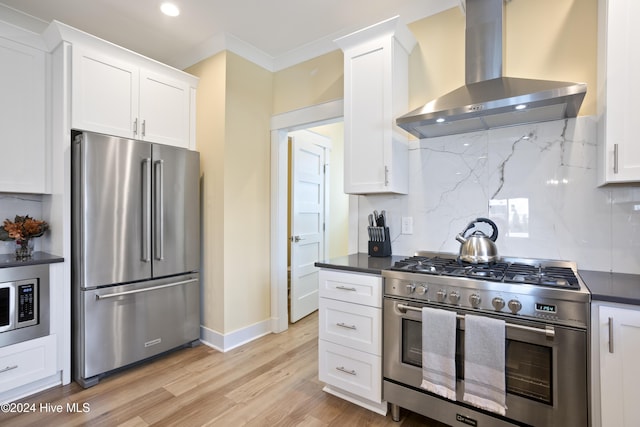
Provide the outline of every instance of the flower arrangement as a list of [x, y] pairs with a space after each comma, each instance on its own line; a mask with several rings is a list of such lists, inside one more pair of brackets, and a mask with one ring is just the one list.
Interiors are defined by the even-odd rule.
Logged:
[[5, 220], [2, 228], [0, 228], [0, 240], [14, 240], [16, 243], [16, 254], [17, 258], [28, 258], [31, 254], [32, 248], [29, 244], [30, 239], [41, 236], [49, 229], [49, 225], [45, 221], [33, 219], [28, 215], [22, 216], [16, 215], [14, 221], [7, 219]]

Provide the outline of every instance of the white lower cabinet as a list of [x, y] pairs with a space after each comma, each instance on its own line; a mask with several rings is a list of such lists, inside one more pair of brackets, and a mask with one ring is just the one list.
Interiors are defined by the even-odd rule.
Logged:
[[597, 311], [597, 324], [593, 325], [592, 337], [598, 347], [597, 353], [599, 357], [599, 373], [597, 365], [592, 373], [599, 376], [600, 387], [594, 391], [595, 396], [600, 395], [600, 419], [597, 419], [597, 410], [593, 425], [605, 427], [630, 427], [639, 425], [637, 409], [640, 392], [640, 365], [637, 360], [640, 355], [640, 311], [639, 307], [618, 305], [614, 306], [600, 305], [593, 308]]
[[55, 354], [57, 354], [56, 335], [50, 335], [44, 337], [0, 348], [0, 394], [17, 387], [54, 375], [56, 371], [56, 359]]
[[327, 384], [324, 391], [386, 416], [388, 403], [382, 399], [382, 303], [383, 281], [382, 276], [323, 269], [319, 272], [319, 379]]

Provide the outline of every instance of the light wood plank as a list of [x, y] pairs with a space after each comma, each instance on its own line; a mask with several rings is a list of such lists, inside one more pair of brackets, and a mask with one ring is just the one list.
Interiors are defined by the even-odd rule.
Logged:
[[[407, 427], [411, 426], [444, 427], [444, 425], [421, 416], [403, 411], [401, 422], [393, 422], [390, 415], [384, 417], [323, 392], [323, 384], [318, 379], [318, 317], [315, 313], [294, 324], [285, 332], [266, 336], [223, 354], [204, 345], [176, 351], [106, 377], [94, 387], [85, 390], [75, 383], [51, 389], [22, 400], [24, 403], [63, 405], [62, 413], [49, 413], [41, 411], [19, 414], [0, 414], [0, 424], [15, 427], [40, 426], [44, 425], [145, 427], [150, 426], [303, 426], [307, 427], [346, 426], [368, 426]], [[81, 410], [87, 404], [89, 412], [69, 412], [66, 405], [74, 405]]]

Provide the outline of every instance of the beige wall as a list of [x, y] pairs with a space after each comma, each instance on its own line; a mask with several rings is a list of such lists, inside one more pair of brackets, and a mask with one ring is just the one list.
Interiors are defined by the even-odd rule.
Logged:
[[338, 257], [348, 255], [348, 232], [349, 198], [344, 192], [344, 125], [342, 121], [341, 122], [310, 128], [309, 130], [328, 137], [331, 140], [332, 146], [329, 156], [329, 202], [330, 218], [328, 218], [328, 237], [329, 241], [328, 254], [329, 258]]
[[200, 153], [202, 181], [201, 183], [203, 236], [202, 243], [203, 323], [205, 327], [218, 331], [224, 331], [224, 265], [222, 261], [224, 254], [224, 206], [222, 202], [224, 194], [224, 170], [226, 99], [226, 52], [222, 52], [191, 67], [186, 71], [200, 77], [197, 93], [197, 148]]
[[[597, 0], [517, 0], [505, 3], [504, 74], [514, 77], [586, 82], [588, 90], [579, 115], [594, 115], [596, 111], [597, 68], [596, 64], [597, 22]], [[415, 108], [464, 84], [464, 33], [465, 19], [460, 9], [456, 7], [416, 22], [408, 26], [418, 41], [410, 57], [410, 109]]]
[[227, 333], [270, 318], [269, 269], [269, 210], [270, 202], [269, 141], [273, 79], [272, 73], [230, 52], [222, 52], [185, 70], [200, 77], [197, 98], [197, 148], [201, 153], [201, 167], [203, 178], [203, 326], [220, 333]]
[[274, 74], [273, 99], [273, 113], [277, 114], [287, 112], [306, 107], [323, 103], [329, 101], [343, 98], [343, 58], [342, 51], [337, 50], [277, 72]]
[[[218, 54], [186, 70], [200, 77], [198, 92], [198, 148], [202, 153], [204, 249], [203, 257], [204, 295], [204, 326], [220, 333], [228, 333], [270, 319], [269, 225], [270, 181], [269, 121], [272, 115], [343, 98], [343, 57], [340, 49], [275, 73], [271, 73], [229, 52]], [[587, 82], [589, 88], [580, 115], [595, 115], [596, 77], [596, 26], [597, 0], [514, 0], [506, 5], [505, 74], [510, 76]], [[464, 17], [457, 7], [409, 25], [418, 42], [410, 57], [409, 88], [412, 108], [464, 84]], [[342, 172], [341, 159], [331, 159], [333, 178]], [[330, 248], [332, 255], [343, 255], [344, 248]], [[332, 156], [341, 154], [341, 149], [335, 144]]]
[[270, 318], [270, 141], [270, 127], [273, 79], [272, 73], [232, 53], [227, 53], [226, 131], [224, 181], [224, 234], [225, 334]]

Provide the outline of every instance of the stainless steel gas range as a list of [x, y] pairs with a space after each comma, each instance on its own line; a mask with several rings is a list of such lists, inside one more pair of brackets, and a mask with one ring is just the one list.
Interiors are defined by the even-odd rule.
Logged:
[[[384, 303], [384, 352], [383, 385], [384, 399], [390, 402], [394, 420], [398, 421], [400, 407], [419, 413], [452, 426], [574, 426], [589, 426], [588, 403], [588, 356], [590, 293], [577, 273], [576, 264], [571, 262], [520, 258], [502, 258], [492, 264], [469, 264], [460, 262], [454, 254], [419, 252], [415, 256], [396, 263], [391, 269], [381, 272], [385, 280]], [[466, 315], [479, 315], [505, 320], [505, 352], [506, 414], [502, 416], [470, 405], [463, 400], [464, 382], [464, 340]], [[420, 387], [422, 376], [422, 307], [432, 307], [457, 312], [455, 361], [456, 373], [456, 401], [428, 392]]]

